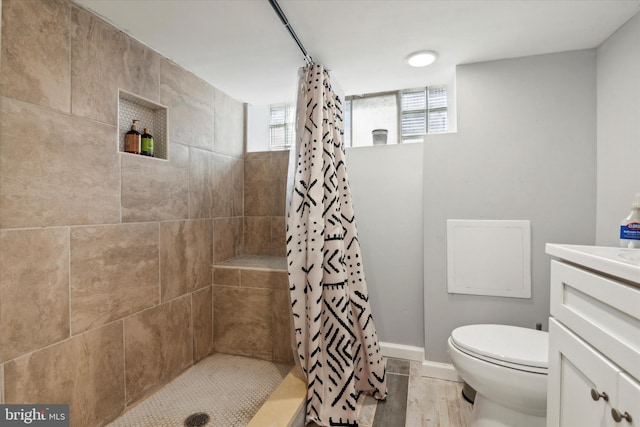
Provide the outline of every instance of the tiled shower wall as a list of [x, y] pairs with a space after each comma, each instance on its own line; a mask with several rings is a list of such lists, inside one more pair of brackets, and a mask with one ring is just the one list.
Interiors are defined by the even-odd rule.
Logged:
[[[123, 410], [208, 354], [213, 347], [212, 263], [235, 257], [242, 252], [243, 208], [243, 105], [68, 0], [2, 0], [0, 77], [0, 403], [70, 403], [71, 426], [99, 426], [116, 417]], [[117, 109], [118, 87], [169, 107], [169, 162], [117, 151]]]
[[285, 217], [286, 191], [289, 151], [274, 151], [272, 152], [258, 152], [246, 153], [244, 167], [244, 245], [246, 253], [254, 255], [285, 256]]
[[244, 164], [244, 255], [250, 256], [242, 262], [245, 267], [224, 265], [215, 267], [213, 276], [214, 312], [214, 349], [218, 352], [242, 355], [279, 362], [293, 363], [291, 340], [292, 332], [288, 278], [284, 260], [275, 260], [271, 258], [266, 263], [263, 256], [285, 257], [285, 199], [288, 159], [289, 151], [271, 152], [246, 153]]

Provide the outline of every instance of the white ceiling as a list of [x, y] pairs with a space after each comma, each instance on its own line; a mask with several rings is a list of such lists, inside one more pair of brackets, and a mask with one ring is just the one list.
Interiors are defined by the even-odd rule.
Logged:
[[[451, 80], [456, 65], [484, 61], [596, 47], [640, 10], [640, 0], [412, 0], [279, 0], [280, 7], [314, 61], [332, 70], [333, 80], [347, 95], [351, 95], [446, 83]], [[297, 69], [304, 65], [303, 56], [267, 0], [74, 0], [79, 4], [95, 12], [117, 27], [188, 69], [236, 99], [256, 105], [294, 100]], [[410, 68], [403, 62], [407, 54], [422, 49], [436, 50], [440, 55], [436, 64], [420, 69]]]

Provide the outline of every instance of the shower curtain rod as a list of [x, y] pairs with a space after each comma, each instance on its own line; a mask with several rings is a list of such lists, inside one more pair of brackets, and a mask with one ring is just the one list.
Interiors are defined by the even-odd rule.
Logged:
[[289, 33], [300, 49], [304, 56], [304, 60], [306, 61], [308, 65], [314, 65], [314, 61], [308, 54], [306, 50], [297, 36], [291, 25], [289, 24], [288, 20], [276, 0], [268, 0], [277, 15], [285, 26]]

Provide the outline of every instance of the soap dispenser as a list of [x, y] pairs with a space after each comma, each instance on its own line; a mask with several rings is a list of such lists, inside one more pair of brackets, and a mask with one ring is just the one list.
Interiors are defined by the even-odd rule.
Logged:
[[145, 128], [141, 137], [141, 153], [144, 155], [154, 157], [154, 143], [153, 136], [149, 132], [148, 128]]
[[640, 248], [640, 193], [636, 193], [636, 201], [632, 205], [632, 209], [630, 213], [626, 218], [622, 220], [620, 228], [620, 246], [626, 248]]
[[136, 129], [136, 123], [140, 120], [134, 119], [131, 126], [131, 130], [125, 134], [125, 138], [124, 151], [127, 152], [137, 154], [141, 154], [141, 135]]

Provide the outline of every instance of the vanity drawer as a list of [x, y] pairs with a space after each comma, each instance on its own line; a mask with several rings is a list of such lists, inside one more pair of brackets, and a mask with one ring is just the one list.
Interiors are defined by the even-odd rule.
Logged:
[[640, 378], [640, 289], [604, 276], [554, 260], [551, 265], [550, 311], [554, 317], [596, 348], [635, 378]]

